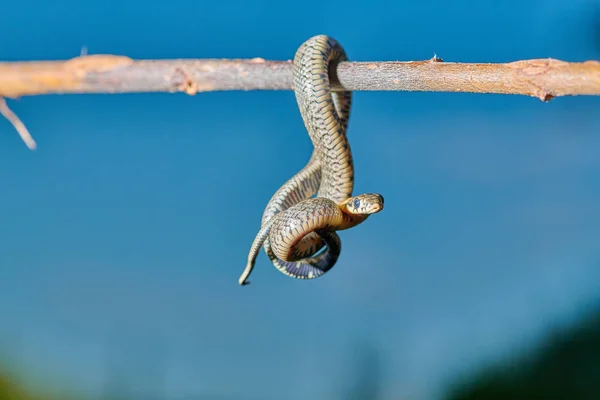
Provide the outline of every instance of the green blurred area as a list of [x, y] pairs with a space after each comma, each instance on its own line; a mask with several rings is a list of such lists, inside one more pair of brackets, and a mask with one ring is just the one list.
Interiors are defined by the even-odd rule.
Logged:
[[16, 358], [5, 352], [0, 352], [0, 400], [83, 400], [84, 398], [80, 396], [74, 396], [74, 392], [68, 392], [73, 389], [62, 380], [52, 378], [52, 371], [38, 371], [31, 366], [25, 366]]
[[498, 400], [502, 399], [521, 400], [527, 399], [596, 400], [600, 399], [600, 307], [596, 312], [568, 329], [560, 332], [553, 332], [535, 349], [492, 367], [488, 368], [466, 382], [457, 385], [448, 392], [447, 400]]
[[26, 393], [25, 389], [16, 384], [9, 376], [0, 375], [0, 400], [26, 399], [32, 399], [37, 398], [28, 393]]
[[20, 381], [14, 376], [6, 372], [0, 372], [0, 400], [53, 400], [66, 399], [62, 396], [59, 397], [57, 394], [45, 393], [43, 389], [41, 393], [29, 387], [24, 382]]
[[[596, 307], [596, 311], [583, 320], [565, 330], [551, 332], [536, 348], [488, 368], [483, 369], [473, 376], [462, 382], [456, 382], [446, 393], [444, 400], [496, 400], [505, 399], [520, 400], [543, 399], [596, 400], [600, 399], [600, 307]], [[394, 375], [383, 371], [380, 354], [373, 343], [359, 343], [352, 351], [355, 356], [349, 364], [351, 368], [343, 382], [339, 398], [343, 399], [370, 400], [383, 399], [382, 375]], [[59, 391], [51, 385], [39, 385], [39, 380], [24, 378], [27, 374], [11, 372], [6, 363], [4, 368], [0, 367], [0, 400], [55, 400], [82, 399], [88, 396], [75, 396], [64, 391], [73, 388], [63, 388]], [[102, 400], [113, 399], [133, 400], [140, 397], [114, 394], [102, 396]], [[34, 381], [38, 382], [33, 390]]]

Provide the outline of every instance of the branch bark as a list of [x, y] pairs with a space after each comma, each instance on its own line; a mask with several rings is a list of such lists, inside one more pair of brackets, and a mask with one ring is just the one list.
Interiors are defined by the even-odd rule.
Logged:
[[[293, 90], [291, 61], [267, 61], [261, 58], [249, 59], [202, 59], [134, 60], [128, 57], [111, 55], [86, 55], [63, 61], [0, 62], [0, 98], [50, 94], [89, 93], [183, 92], [191, 95], [201, 92], [232, 90]], [[446, 62], [434, 56], [431, 60], [404, 62], [342, 62], [331, 72], [332, 91], [421, 91], [514, 94], [531, 96], [547, 101], [557, 96], [576, 95], [600, 95], [600, 61], [591, 61], [571, 63], [553, 59], [534, 59], [503, 63], [462, 63]], [[4, 103], [0, 111], [14, 124], [18, 119]], [[28, 134], [24, 126], [15, 126], [25, 140]], [[33, 149], [36, 143], [29, 137], [29, 147]]]
[[[30, 95], [80, 93], [184, 92], [190, 94], [201, 92], [231, 90], [292, 90], [292, 61], [267, 61], [263, 59], [212, 59], [134, 60], [127, 57], [108, 55], [87, 55], [64, 61], [45, 61], [0, 63], [0, 96], [13, 98]], [[336, 67], [337, 76], [332, 76], [332, 90], [337, 91], [343, 90], [360, 91], [422, 91], [515, 94], [533, 96], [545, 101], [557, 96], [574, 95], [600, 95], [600, 61], [571, 63], [553, 59], [536, 59], [494, 64], [490, 63], [461, 63], [445, 62], [435, 57], [426, 61], [400, 62], [343, 62]]]

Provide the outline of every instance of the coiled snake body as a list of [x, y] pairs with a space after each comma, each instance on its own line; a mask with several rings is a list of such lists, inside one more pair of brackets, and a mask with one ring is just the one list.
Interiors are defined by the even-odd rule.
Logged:
[[[329, 67], [348, 59], [343, 49], [334, 39], [320, 34], [308, 40], [297, 51], [293, 62], [294, 90], [304, 123], [315, 149], [307, 165], [280, 188], [271, 199], [263, 214], [262, 225], [251, 247], [246, 268], [239, 280], [239, 284], [246, 284], [260, 249], [264, 245], [265, 250], [275, 267], [285, 274], [298, 279], [312, 279], [320, 276], [333, 267], [341, 251], [341, 241], [335, 231], [355, 226], [383, 208], [383, 198], [380, 194], [368, 193], [353, 197], [354, 173], [352, 154], [346, 133], [351, 103], [351, 92], [331, 93], [329, 78]], [[324, 245], [328, 245], [325, 251], [314, 256]]]

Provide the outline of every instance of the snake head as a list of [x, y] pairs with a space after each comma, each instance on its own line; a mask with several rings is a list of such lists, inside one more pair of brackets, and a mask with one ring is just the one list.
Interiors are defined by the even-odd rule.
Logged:
[[351, 214], [360, 215], [368, 215], [376, 213], [382, 210], [384, 206], [384, 200], [382, 195], [377, 193], [367, 193], [356, 196], [348, 198], [342, 205], [347, 213]]

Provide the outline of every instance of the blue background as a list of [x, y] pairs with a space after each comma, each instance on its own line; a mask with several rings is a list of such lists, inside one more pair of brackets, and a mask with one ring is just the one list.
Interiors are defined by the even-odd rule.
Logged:
[[[355, 193], [376, 192], [384, 194], [387, 208], [357, 228], [341, 233], [344, 249], [335, 269], [322, 278], [304, 283], [277, 273], [262, 252], [248, 288], [237, 284], [265, 205], [276, 189], [306, 163], [312, 149], [291, 91], [211, 93], [37, 96], [8, 102], [39, 143], [36, 152], [27, 150], [8, 121], [0, 120], [0, 349], [13, 363], [92, 395], [117, 387], [121, 375], [134, 393], [162, 393], [168, 396], [217, 395], [224, 398], [327, 399], [346, 387], [362, 342], [379, 352], [386, 398], [434, 399], [453, 381], [498, 358], [535, 344], [549, 330], [573, 322], [597, 302], [600, 279], [600, 98], [567, 96], [545, 103], [531, 97], [445, 93], [355, 92], [349, 132], [356, 166]], [[599, 5], [594, 0], [369, 2], [293, 2], [114, 1], [7, 1], [0, 16], [0, 57], [5, 61], [69, 59], [86, 47], [89, 54], [116, 54], [139, 58], [240, 58], [291, 59], [301, 42], [321, 32], [339, 39], [352, 61], [424, 60], [436, 54], [449, 62], [499, 62], [550, 57], [572, 62], [600, 58], [597, 32], [592, 24]]]

